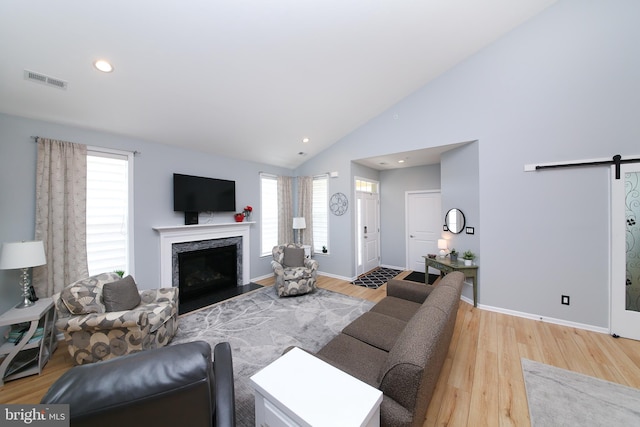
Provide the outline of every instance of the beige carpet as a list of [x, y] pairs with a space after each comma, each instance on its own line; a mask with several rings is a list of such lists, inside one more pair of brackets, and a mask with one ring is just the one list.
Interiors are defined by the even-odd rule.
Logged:
[[640, 390], [602, 380], [589, 376], [569, 371], [523, 358], [521, 362], [523, 371], [532, 427], [559, 427], [563, 426], [598, 427], [618, 427], [640, 426]]

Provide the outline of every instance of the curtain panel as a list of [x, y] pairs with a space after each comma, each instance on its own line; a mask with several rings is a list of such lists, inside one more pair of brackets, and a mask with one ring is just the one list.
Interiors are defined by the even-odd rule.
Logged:
[[277, 176], [278, 198], [278, 244], [285, 244], [294, 242], [293, 229], [293, 191], [292, 178], [288, 176]]
[[34, 268], [34, 287], [38, 297], [47, 297], [62, 290], [66, 285], [88, 276], [86, 245], [86, 201], [87, 149], [85, 145], [37, 137], [38, 150], [37, 157], [35, 239], [44, 241], [47, 263], [43, 266]]
[[302, 244], [311, 246], [311, 253], [314, 254], [313, 239], [313, 217], [312, 213], [313, 203], [312, 205], [313, 197], [313, 177], [307, 176], [298, 177], [298, 216], [304, 217], [306, 226], [302, 233]]

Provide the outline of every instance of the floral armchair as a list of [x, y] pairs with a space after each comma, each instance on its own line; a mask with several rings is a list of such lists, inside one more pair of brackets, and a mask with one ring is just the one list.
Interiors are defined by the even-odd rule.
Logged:
[[290, 296], [306, 294], [316, 289], [318, 261], [304, 257], [304, 249], [302, 245], [296, 244], [283, 245], [275, 246], [272, 251], [273, 259], [271, 263], [276, 279], [274, 286], [279, 296]]
[[70, 284], [62, 291], [52, 296], [58, 316], [56, 326], [63, 334], [74, 363], [79, 365], [113, 358], [123, 355], [164, 346], [172, 339], [177, 329], [178, 301], [178, 288], [164, 288], [138, 291], [132, 278], [128, 277], [130, 285], [128, 294], [121, 295], [121, 300], [127, 300], [129, 304], [137, 304], [132, 309], [118, 310], [116, 305], [106, 306], [102, 296], [105, 285], [109, 286], [124, 282], [117, 273], [103, 273]]

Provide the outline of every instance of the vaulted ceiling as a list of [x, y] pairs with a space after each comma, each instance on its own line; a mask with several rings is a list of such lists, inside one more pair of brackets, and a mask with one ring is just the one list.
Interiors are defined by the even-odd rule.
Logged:
[[[61, 0], [1, 1], [0, 6], [0, 112], [113, 133], [164, 144], [169, 144], [229, 157], [294, 168], [326, 148], [438, 76], [557, 1], [553, 0], [236, 0], [139, 0], [83, 1]], [[25, 79], [25, 69], [67, 84], [65, 89]], [[110, 61], [115, 70], [105, 74], [92, 66], [100, 58]]]

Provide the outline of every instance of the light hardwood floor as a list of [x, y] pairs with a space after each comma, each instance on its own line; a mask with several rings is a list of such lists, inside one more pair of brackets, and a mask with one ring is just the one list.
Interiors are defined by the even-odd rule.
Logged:
[[[461, 301], [452, 342], [423, 426], [530, 426], [527, 402], [520, 361], [522, 357], [640, 389], [640, 342], [621, 338], [615, 339], [608, 335], [511, 316], [483, 310]], [[50, 385], [73, 365], [63, 342], [58, 348], [40, 376], [32, 376], [6, 383], [0, 390], [0, 403], [38, 403]], [[376, 290], [359, 287], [344, 281], [323, 276], [319, 278], [319, 287], [377, 302], [386, 295], [386, 285]], [[265, 279], [260, 284], [271, 285], [274, 279]]]

